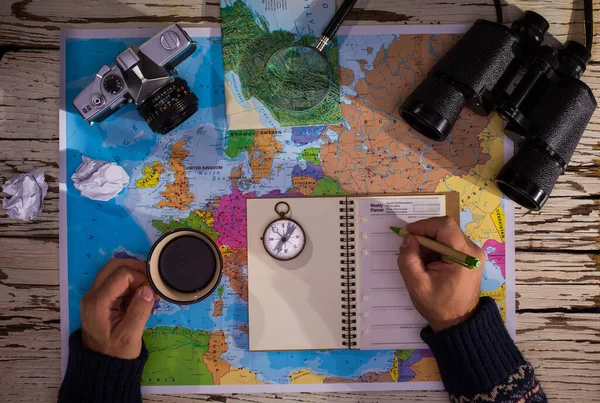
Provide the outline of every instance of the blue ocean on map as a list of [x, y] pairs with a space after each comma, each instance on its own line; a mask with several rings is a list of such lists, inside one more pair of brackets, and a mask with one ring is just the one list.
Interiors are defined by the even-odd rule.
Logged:
[[[131, 177], [133, 169], [155, 151], [158, 136], [150, 130], [133, 106], [124, 106], [105, 121], [90, 127], [77, 113], [71, 102], [84, 87], [91, 83], [96, 72], [103, 64], [113, 65], [116, 56], [129, 46], [142, 44], [148, 38], [114, 39], [68, 39], [67, 44], [66, 75], [68, 79], [66, 88], [67, 130], [67, 147], [66, 154], [67, 168], [68, 260], [69, 268], [80, 268], [69, 272], [69, 318], [70, 330], [80, 328], [79, 300], [89, 287], [100, 268], [109, 260], [113, 253], [121, 250], [144, 260], [152, 244], [147, 233], [136, 218], [124, 206], [129, 195], [127, 188], [116, 198], [108, 202], [99, 202], [80, 197], [70, 178], [82, 161], [81, 150], [85, 150], [85, 155], [94, 159], [119, 163]], [[180, 65], [178, 69], [199, 96], [200, 108], [199, 115], [205, 113], [207, 109], [220, 111], [224, 121], [224, 109], [216, 107], [225, 103], [221, 92], [215, 91], [213, 85], [218, 87], [223, 80], [223, 71], [220, 65], [221, 55], [220, 38], [197, 38], [199, 45], [196, 53]], [[182, 131], [192, 126], [194, 118], [182, 125]], [[91, 55], [85, 58], [68, 56], [80, 54]], [[203, 81], [196, 84], [195, 77], [203, 77]]]

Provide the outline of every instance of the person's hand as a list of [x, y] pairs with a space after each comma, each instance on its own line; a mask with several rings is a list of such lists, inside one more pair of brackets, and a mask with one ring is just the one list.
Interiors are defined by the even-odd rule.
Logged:
[[154, 304], [155, 295], [149, 284], [138, 290], [136, 289], [147, 282], [146, 263], [133, 259], [113, 259], [106, 264], [98, 274], [89, 290], [83, 297], [81, 301], [82, 339], [83, 345], [89, 349], [110, 356], [123, 359], [137, 359], [141, 352], [143, 331]]
[[438, 254], [420, 246], [416, 238], [410, 235], [404, 238], [398, 259], [398, 265], [413, 303], [418, 312], [427, 320], [434, 331], [440, 331], [461, 323], [470, 317], [474, 312], [478, 305], [483, 264], [487, 258], [482, 250], [464, 235], [457, 223], [450, 217], [438, 217], [406, 225], [406, 230], [414, 235], [419, 235], [428, 237], [455, 249], [480, 259], [482, 263], [482, 268], [470, 270], [458, 264], [446, 260]]

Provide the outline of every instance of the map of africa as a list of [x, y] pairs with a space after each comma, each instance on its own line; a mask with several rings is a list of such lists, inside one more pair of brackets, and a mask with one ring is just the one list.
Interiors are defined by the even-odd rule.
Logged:
[[494, 296], [507, 320], [515, 324], [506, 291], [515, 284], [509, 257], [512, 233], [506, 222], [513, 206], [502, 198], [492, 179], [506, 160], [501, 120], [488, 120], [465, 110], [448, 142], [432, 143], [408, 128], [398, 115], [398, 106], [434, 63], [457, 40], [455, 35], [409, 34], [404, 27], [362, 28], [339, 35], [342, 125], [227, 131], [224, 75], [221, 40], [216, 30], [190, 29], [199, 49], [177, 69], [201, 101], [199, 111], [174, 132], [163, 136], [152, 133], [133, 106], [125, 107], [103, 122], [90, 127], [77, 115], [70, 102], [92, 79], [101, 64], [112, 64], [116, 55], [128, 46], [146, 41], [128, 30], [115, 39], [70, 37], [63, 38], [66, 118], [60, 132], [66, 166], [63, 178], [70, 178], [84, 156], [119, 163], [132, 178], [127, 188], [113, 201], [99, 202], [81, 197], [70, 179], [66, 180], [66, 228], [60, 239], [68, 252], [60, 286], [68, 290], [68, 323], [61, 322], [69, 333], [81, 327], [79, 302], [102, 266], [112, 257], [130, 257], [145, 260], [151, 245], [160, 235], [175, 228], [190, 227], [205, 232], [217, 242], [224, 257], [224, 277], [216, 292], [203, 302], [183, 307], [161, 301], [156, 303], [143, 338], [151, 355], [142, 374], [145, 391], [193, 392], [366, 390], [369, 385], [392, 385], [396, 389], [442, 388], [435, 361], [428, 350], [386, 351], [248, 352], [248, 299], [245, 200], [249, 197], [291, 196], [358, 195], [423, 191], [457, 191], [461, 197], [461, 226], [466, 233], [486, 251], [488, 259], [483, 272], [482, 294]]

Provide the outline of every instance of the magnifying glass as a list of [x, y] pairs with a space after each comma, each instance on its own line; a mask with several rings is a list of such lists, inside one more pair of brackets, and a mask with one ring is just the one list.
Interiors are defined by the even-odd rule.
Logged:
[[302, 112], [310, 110], [319, 104], [331, 93], [335, 93], [335, 98], [339, 97], [339, 84], [335, 81], [331, 66], [323, 51], [337, 32], [348, 14], [358, 0], [345, 0], [328, 25], [319, 41], [315, 46], [295, 45], [280, 49], [267, 61], [265, 79], [269, 87], [271, 100], [277, 106], [282, 109], [293, 112]]

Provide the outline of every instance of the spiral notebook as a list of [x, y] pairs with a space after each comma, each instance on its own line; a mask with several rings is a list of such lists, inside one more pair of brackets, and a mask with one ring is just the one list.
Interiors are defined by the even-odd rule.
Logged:
[[301, 225], [306, 236], [304, 251], [291, 261], [278, 261], [268, 254], [261, 239], [270, 223], [279, 218], [273, 209], [282, 199], [247, 199], [247, 213], [249, 310], [249, 342], [251, 351], [355, 349], [372, 350], [426, 348], [419, 335], [426, 322], [413, 307], [396, 263], [402, 239], [389, 230], [390, 226], [403, 227], [408, 223], [431, 217], [449, 215], [459, 221], [459, 193], [448, 193], [369, 197], [336, 197], [283, 199], [290, 207], [289, 217]]

